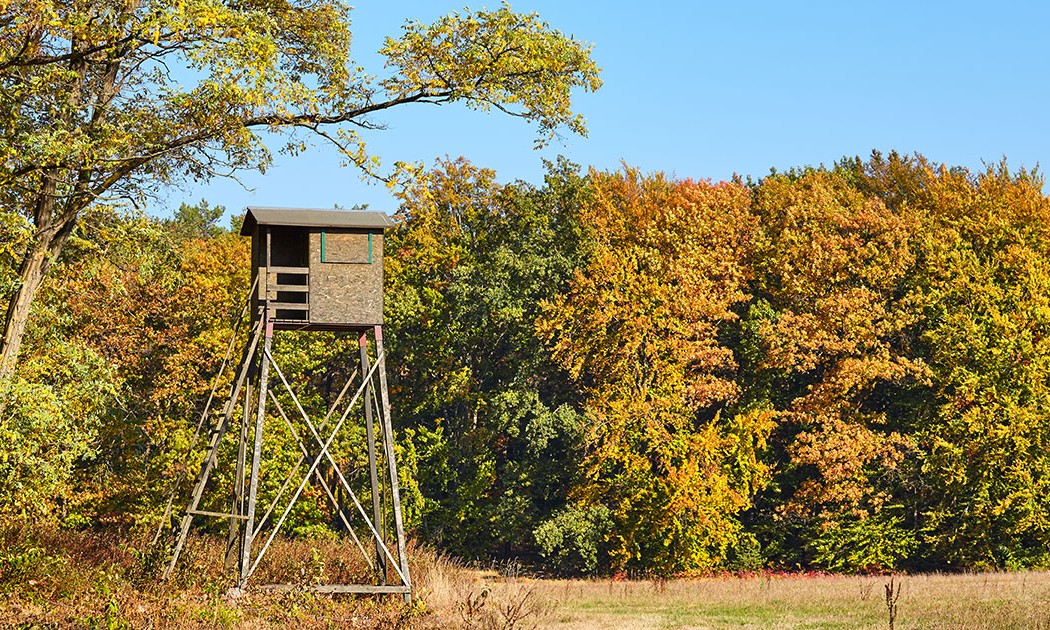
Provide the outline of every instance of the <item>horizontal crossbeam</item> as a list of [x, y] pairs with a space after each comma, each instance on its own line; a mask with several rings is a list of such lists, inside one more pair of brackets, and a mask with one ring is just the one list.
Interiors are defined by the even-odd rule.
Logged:
[[325, 585], [309, 585], [269, 584], [267, 585], [257, 585], [252, 588], [264, 591], [283, 593], [305, 591], [326, 594], [347, 593], [370, 594], [410, 594], [412, 589], [408, 586], [398, 585], [355, 585], [347, 584]]

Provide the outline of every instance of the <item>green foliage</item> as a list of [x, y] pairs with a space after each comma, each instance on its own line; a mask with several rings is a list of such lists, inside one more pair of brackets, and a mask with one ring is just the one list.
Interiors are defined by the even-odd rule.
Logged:
[[[44, 290], [27, 333], [26, 354], [15, 376], [4, 413], [10, 417], [0, 428], [21, 457], [14, 457], [5, 488], [33, 489], [34, 498], [3, 503], [3, 508], [55, 515], [71, 525], [153, 518], [148, 509], [163, 501], [168, 487], [163, 481], [182, 467], [200, 399], [207, 391], [230, 335], [230, 320], [247, 289], [247, 249], [239, 237], [224, 233], [201, 239], [171, 232], [167, 224], [138, 215], [99, 211], [90, 214], [59, 263], [57, 279]], [[23, 465], [36, 470], [21, 482]]]
[[902, 562], [914, 553], [918, 543], [915, 533], [906, 528], [902, 519], [883, 515], [878, 517], [841, 522], [831, 526], [809, 544], [813, 557], [813, 566], [832, 572], [884, 572], [899, 569]]
[[581, 420], [562, 372], [552, 362], [534, 330], [540, 302], [557, 294], [569, 279], [580, 253], [574, 201], [586, 193], [584, 181], [569, 163], [552, 164], [543, 189], [521, 184], [499, 186], [492, 172], [460, 161], [441, 163], [405, 194], [396, 229], [388, 235], [386, 322], [392, 365], [400, 366], [391, 379], [395, 415], [408, 429], [422, 504], [413, 521], [424, 536], [464, 556], [519, 553], [527, 548], [535, 525], [563, 503], [578, 461]]
[[380, 52], [389, 58], [388, 65], [399, 70], [397, 75], [383, 82], [383, 86], [391, 96], [402, 97], [421, 90], [431, 98], [453, 101], [465, 100], [470, 107], [487, 111], [493, 107], [524, 119], [537, 122], [541, 135], [536, 144], [545, 144], [563, 124], [576, 133], [586, 134], [583, 117], [571, 112], [571, 90], [577, 86], [593, 92], [601, 86], [598, 67], [590, 58], [590, 46], [553, 30], [535, 14], [515, 14], [506, 3], [497, 11], [479, 11], [462, 15], [454, 13], [429, 25], [409, 20], [400, 39], [388, 38]]
[[760, 543], [753, 533], [745, 531], [740, 534], [731, 546], [727, 548], [726, 554], [725, 567], [731, 571], [746, 572], [758, 571], [764, 568], [768, 560]]
[[180, 238], [200, 238], [204, 239], [216, 237], [223, 232], [223, 228], [217, 224], [227, 209], [223, 206], [211, 207], [205, 199], [198, 204], [192, 205], [183, 203], [175, 213], [173, 218], [165, 223], [168, 230]]
[[23, 539], [5, 547], [0, 552], [0, 588], [7, 590], [18, 585], [31, 577], [50, 574], [66, 567], [63, 559], [49, 554], [48, 550], [34, 543], [35, 541]]
[[535, 529], [534, 534], [540, 555], [545, 558], [547, 567], [553, 571], [567, 575], [593, 574], [608, 564], [606, 539], [613, 526], [609, 510], [603, 506], [581, 507], [571, 505], [558, 512]]
[[97, 436], [103, 418], [115, 401], [116, 388], [112, 371], [96, 353], [80, 345], [62, 340], [56, 337], [51, 340], [48, 354], [34, 356], [24, 363], [19, 375], [3, 385], [0, 397], [3, 402], [0, 412], [0, 514], [36, 517], [46, 516], [56, 510], [65, 516], [67, 503], [75, 499], [74, 474], [75, 466], [97, 455]]
[[1050, 486], [1050, 460], [1044, 447], [1050, 439], [1046, 415], [1050, 407], [1050, 391], [1046, 377], [1050, 364], [1050, 347], [1043, 334], [1050, 320], [1050, 249], [1047, 244], [1050, 203], [1040, 192], [1041, 180], [1024, 171], [1012, 175], [1001, 165], [974, 176], [924, 170], [930, 205], [936, 209], [920, 243], [927, 269], [917, 280], [916, 299], [927, 323], [921, 337], [934, 378], [933, 394], [926, 409], [927, 421], [916, 432], [922, 451], [919, 474], [926, 488], [918, 497], [924, 516], [920, 526], [924, 541], [947, 565], [974, 568], [1045, 565], [1050, 559], [1050, 507], [1044, 491]]
[[32, 225], [26, 218], [15, 212], [0, 209], [0, 293], [5, 299], [9, 298], [19, 283], [18, 276], [18, 263], [22, 258], [29, 242], [33, 231]]

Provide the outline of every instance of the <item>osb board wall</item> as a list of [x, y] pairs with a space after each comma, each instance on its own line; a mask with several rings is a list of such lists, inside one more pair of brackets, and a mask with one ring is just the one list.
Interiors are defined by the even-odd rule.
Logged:
[[[347, 263], [366, 264], [370, 262], [367, 232], [361, 232], [353, 233], [325, 231], [324, 263]], [[373, 248], [375, 244], [375, 239], [373, 235]]]
[[381, 231], [373, 231], [372, 264], [367, 263], [367, 230], [335, 229], [325, 229], [325, 261], [349, 261], [360, 260], [364, 262], [321, 262], [321, 228], [311, 229], [309, 247], [310, 275], [310, 322], [316, 324], [345, 325], [375, 325], [383, 323], [383, 236]]

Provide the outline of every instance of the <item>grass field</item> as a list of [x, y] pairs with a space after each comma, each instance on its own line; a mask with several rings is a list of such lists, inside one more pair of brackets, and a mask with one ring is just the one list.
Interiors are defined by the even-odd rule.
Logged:
[[[660, 582], [622, 581], [530, 581], [535, 597], [549, 606], [536, 626], [563, 630], [615, 628], [635, 629], [678, 628], [890, 628], [885, 592], [889, 577], [809, 576], [772, 576], [748, 578], [721, 578]], [[900, 589], [895, 622], [896, 629], [915, 628], [1050, 628], [1050, 572], [1027, 572], [954, 575], [895, 576], [894, 587]]]
[[[770, 575], [661, 581], [531, 579], [506, 566], [500, 571], [474, 571], [426, 550], [417, 550], [410, 556], [416, 599], [410, 607], [397, 598], [328, 597], [299, 592], [280, 594], [251, 593], [235, 599], [225, 594], [230, 580], [211, 559], [221, 554], [222, 538], [202, 537], [188, 547], [186, 561], [167, 584], [156, 580], [159, 559], [131, 540], [110, 535], [50, 529], [0, 527], [0, 627], [33, 628], [288, 628], [462, 628], [518, 630], [533, 628], [572, 630], [614, 628], [636, 629], [679, 628], [891, 628], [885, 593], [890, 577]], [[892, 581], [897, 592], [895, 629], [926, 628], [963, 629], [1050, 628], [1050, 572], [1021, 572], [959, 575], [896, 576]], [[260, 579], [303, 584], [345, 581], [364, 577], [346, 542], [299, 540], [275, 544], [274, 561]]]

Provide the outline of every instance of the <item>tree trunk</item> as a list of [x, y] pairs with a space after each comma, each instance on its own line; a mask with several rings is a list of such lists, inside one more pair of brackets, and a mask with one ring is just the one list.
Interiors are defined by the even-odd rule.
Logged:
[[8, 381], [14, 372], [32, 304], [49, 266], [50, 258], [49, 248], [45, 242], [37, 241], [26, 255], [20, 270], [20, 283], [9, 303], [4, 323], [3, 337], [0, 341], [0, 382]]
[[23, 338], [33, 302], [51, 265], [57, 258], [75, 223], [77, 212], [71, 208], [72, 204], [67, 204], [66, 211], [56, 218], [54, 214], [56, 202], [54, 197], [55, 185], [53, 178], [48, 180], [35, 205], [34, 222], [37, 232], [23, 259], [19, 271], [19, 285], [10, 299], [4, 321], [3, 336], [0, 340], [0, 383], [9, 381], [15, 370]]

